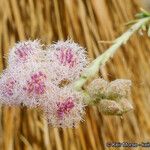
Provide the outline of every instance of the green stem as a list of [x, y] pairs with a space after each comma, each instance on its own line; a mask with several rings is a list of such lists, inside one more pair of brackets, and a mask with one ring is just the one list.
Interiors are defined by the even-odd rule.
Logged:
[[130, 29], [129, 29], [113, 42], [115, 43], [103, 53], [103, 54], [99, 56], [94, 60], [92, 62], [89, 66], [77, 81], [75, 81], [74, 86], [76, 90], [81, 90], [81, 89], [88, 79], [89, 79], [95, 76], [98, 72], [100, 68], [100, 66], [104, 65], [107, 60], [108, 62], [109, 58], [113, 57], [113, 56], [116, 51], [121, 45], [126, 43], [134, 32], [138, 31], [141, 27], [143, 25], [149, 21], [150, 19], [150, 17], [147, 17], [140, 19], [133, 25], [132, 25]]

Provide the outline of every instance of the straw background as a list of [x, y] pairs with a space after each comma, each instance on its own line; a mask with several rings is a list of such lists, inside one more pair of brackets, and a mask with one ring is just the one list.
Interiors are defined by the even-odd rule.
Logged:
[[[25, 108], [13, 108], [1, 106], [0, 111], [0, 150], [102, 150], [106, 149], [105, 144], [110, 141], [127, 142], [150, 142], [150, 58], [150, 38], [145, 34], [142, 36], [135, 34], [126, 45], [122, 46], [113, 57], [105, 66], [101, 68], [100, 73], [105, 79], [112, 80], [118, 78], [124, 78], [131, 79], [133, 83], [132, 88], [132, 99], [134, 107], [134, 111], [124, 115], [122, 120], [120, 117], [106, 116], [101, 115], [96, 107], [91, 107], [86, 110], [87, 113], [84, 122], [74, 129], [63, 129], [53, 128], [47, 124], [46, 120], [41, 117], [39, 112], [35, 110], [28, 110]], [[88, 54], [91, 59], [97, 56], [111, 45], [98, 42], [101, 40], [106, 40], [111, 41], [121, 34], [125, 29], [124, 24], [135, 17], [133, 16], [138, 12], [141, 5], [138, 0], [0, 0], [0, 72], [7, 66], [6, 59], [3, 58], [7, 53], [10, 47], [16, 42], [20, 40], [33, 39], [37, 38], [42, 40], [43, 43], [49, 44], [53, 41], [70, 38], [87, 48]]]

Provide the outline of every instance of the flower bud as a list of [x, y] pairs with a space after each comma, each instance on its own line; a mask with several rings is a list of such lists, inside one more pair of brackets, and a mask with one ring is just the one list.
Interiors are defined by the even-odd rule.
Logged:
[[106, 115], [122, 115], [127, 112], [132, 110], [133, 108], [133, 107], [127, 99], [123, 98], [122, 99], [118, 101], [110, 100], [104, 99], [106, 100], [101, 100], [99, 103], [99, 108], [102, 113]]
[[125, 98], [121, 98], [121, 100], [117, 103], [119, 103], [123, 110], [122, 113], [125, 113], [134, 109], [133, 108], [132, 104], [129, 102], [130, 101]]
[[95, 99], [99, 99], [104, 98], [106, 94], [105, 93], [107, 92], [105, 92], [107, 88], [108, 84], [109, 83], [105, 80], [101, 78], [98, 78], [94, 80], [87, 86], [87, 91], [91, 97]]
[[101, 100], [99, 103], [99, 109], [103, 114], [108, 115], [118, 115], [123, 111], [121, 107], [116, 101], [110, 100], [104, 99], [106, 100]]
[[108, 87], [106, 91], [107, 92], [107, 96], [109, 99], [113, 99], [114, 100], [121, 97], [127, 97], [130, 92], [131, 81], [129, 80], [122, 79], [119, 79], [115, 80], [109, 83]]

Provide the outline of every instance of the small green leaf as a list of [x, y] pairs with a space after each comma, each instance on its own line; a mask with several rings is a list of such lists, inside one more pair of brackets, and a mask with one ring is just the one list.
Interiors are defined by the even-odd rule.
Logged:
[[141, 12], [142, 13], [146, 16], [150, 16], [150, 13], [144, 9], [142, 8], [140, 8]]
[[138, 13], [134, 16], [139, 19], [140, 19], [145, 17], [146, 16], [142, 13]]
[[132, 20], [130, 21], [126, 23], [125, 22], [125, 26], [127, 26], [132, 25], [138, 21], [139, 20]]

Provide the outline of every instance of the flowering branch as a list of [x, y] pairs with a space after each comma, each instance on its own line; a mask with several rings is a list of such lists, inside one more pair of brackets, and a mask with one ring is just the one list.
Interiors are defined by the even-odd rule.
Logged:
[[[63, 41], [59, 41], [48, 46], [44, 49], [43, 45], [37, 40], [32, 41], [30, 40], [17, 43], [10, 50], [8, 57], [8, 67], [3, 72], [0, 77], [0, 103], [10, 106], [19, 106], [23, 105], [29, 108], [39, 108], [43, 110], [44, 115], [49, 123], [55, 127], [73, 127], [81, 121], [83, 120], [84, 111], [85, 106], [93, 104], [99, 107], [99, 109], [103, 114], [110, 115], [120, 115], [134, 109], [128, 100], [130, 94], [131, 80], [119, 79], [109, 82], [99, 78], [91, 80], [85, 85], [88, 80], [94, 77], [98, 72], [100, 67], [105, 64], [121, 45], [127, 42], [132, 34], [137, 31], [142, 29], [145, 30], [147, 24], [150, 19], [150, 13], [143, 11], [138, 16], [139, 19], [131, 22], [128, 24], [130, 25], [134, 23], [128, 31], [123, 34], [113, 42], [114, 44], [101, 55], [98, 57], [88, 66], [87, 54], [84, 48], [75, 43], [71, 40]], [[148, 35], [150, 31], [150, 27], [149, 25]], [[81, 88], [84, 86], [84, 90]]]

